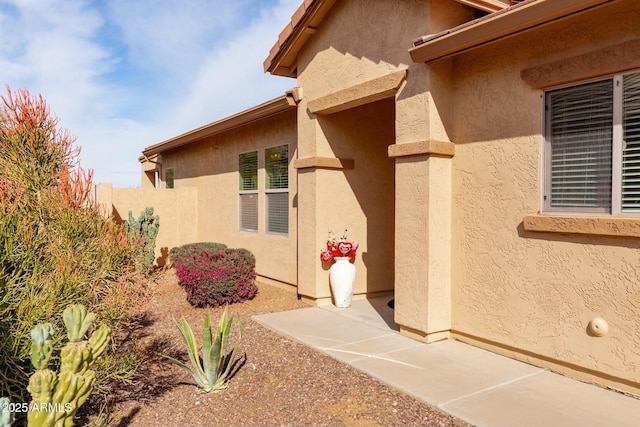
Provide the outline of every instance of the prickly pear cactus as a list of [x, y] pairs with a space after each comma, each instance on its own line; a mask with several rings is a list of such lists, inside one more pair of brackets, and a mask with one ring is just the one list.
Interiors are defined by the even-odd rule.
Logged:
[[68, 307], [62, 314], [69, 341], [62, 349], [60, 354], [61, 364], [59, 374], [47, 368], [52, 352], [51, 338], [54, 332], [50, 324], [38, 324], [32, 331], [32, 362], [36, 370], [30, 378], [28, 389], [32, 397], [27, 417], [28, 427], [66, 427], [73, 426], [73, 420], [78, 408], [87, 400], [95, 382], [95, 372], [89, 369], [94, 361], [104, 353], [110, 340], [111, 331], [108, 326], [103, 325], [94, 331], [88, 340], [83, 339], [95, 318], [94, 314], [86, 311], [85, 307], [79, 304]]

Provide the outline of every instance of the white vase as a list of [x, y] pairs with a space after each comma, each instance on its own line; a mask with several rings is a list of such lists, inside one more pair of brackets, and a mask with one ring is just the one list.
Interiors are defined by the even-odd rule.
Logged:
[[343, 308], [350, 307], [352, 299], [356, 275], [356, 268], [350, 261], [350, 257], [334, 257], [335, 262], [330, 268], [329, 274], [330, 280], [330, 284], [335, 306]]

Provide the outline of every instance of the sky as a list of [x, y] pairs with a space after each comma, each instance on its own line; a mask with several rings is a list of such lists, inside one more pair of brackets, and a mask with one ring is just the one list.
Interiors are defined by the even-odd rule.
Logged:
[[302, 0], [0, 0], [0, 95], [6, 95], [7, 84], [13, 92], [23, 87], [33, 95], [41, 94], [60, 121], [60, 126], [77, 137], [76, 144], [82, 147], [80, 163], [84, 169], [94, 169], [94, 183], [110, 182], [116, 187], [140, 187], [140, 165], [137, 160], [144, 148], [213, 122], [277, 97], [296, 85], [295, 79], [264, 74], [263, 63], [282, 30]]

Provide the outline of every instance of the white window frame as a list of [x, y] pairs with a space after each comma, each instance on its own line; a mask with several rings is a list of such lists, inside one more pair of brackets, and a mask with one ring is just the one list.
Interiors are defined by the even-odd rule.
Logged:
[[[238, 154], [238, 168], [240, 165], [240, 159], [243, 154], [256, 153], [256, 188], [253, 190], [243, 190], [238, 188], [238, 221], [239, 230], [246, 232], [257, 233], [259, 226], [259, 184], [260, 180], [259, 175], [259, 150], [249, 150]], [[256, 225], [255, 229], [251, 228], [243, 227], [243, 205], [242, 200], [244, 195], [254, 195], [256, 198]], [[238, 174], [238, 187], [240, 186], [240, 176], [241, 172], [239, 167]]]
[[[554, 215], [564, 215], [569, 214], [579, 216], [640, 216], [640, 212], [622, 211], [622, 179], [623, 129], [623, 79], [624, 75], [639, 73], [639, 69], [592, 79], [585, 80], [578, 82], [554, 87], [544, 90], [541, 96], [542, 100], [542, 133], [543, 137], [542, 144], [543, 155], [541, 161], [542, 165], [541, 184], [541, 211], [546, 214]], [[549, 95], [553, 92], [564, 89], [569, 89], [591, 83], [607, 81], [608, 79], [613, 86], [612, 156], [611, 179], [611, 206], [610, 211], [600, 211], [596, 209], [566, 208], [551, 207], [551, 158], [551, 143], [549, 135], [550, 114], [546, 107]]]
[[[264, 181], [265, 183], [264, 187], [265, 197], [265, 233], [274, 235], [285, 236], [289, 236], [289, 224], [290, 214], [289, 197], [288, 197], [290, 189], [290, 172], [288, 169], [287, 178], [287, 188], [271, 189], [267, 189], [267, 163], [266, 154], [267, 150], [278, 147], [287, 146], [287, 168], [289, 168], [291, 151], [291, 146], [288, 144], [279, 144], [263, 148], [263, 152], [265, 157], [265, 177]], [[287, 232], [285, 233], [269, 230], [269, 214], [270, 210], [269, 203], [269, 194], [286, 193], [287, 195]]]

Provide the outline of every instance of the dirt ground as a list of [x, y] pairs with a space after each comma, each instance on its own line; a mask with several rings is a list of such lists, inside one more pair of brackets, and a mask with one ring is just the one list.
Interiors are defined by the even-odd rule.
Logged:
[[[218, 393], [201, 394], [188, 374], [158, 355], [163, 353], [187, 362], [188, 357], [180, 336], [171, 319], [184, 316], [191, 325], [200, 344], [206, 310], [190, 307], [173, 271], [168, 268], [154, 286], [153, 295], [146, 308], [146, 313], [140, 328], [134, 332], [138, 343], [144, 350], [146, 359], [139, 377], [132, 384], [116, 386], [108, 397], [115, 410], [108, 414], [108, 425], [119, 426], [392, 426], [463, 426], [467, 424], [386, 385], [372, 377], [321, 353], [269, 330], [250, 319], [253, 315], [308, 307], [291, 291], [260, 283], [258, 295], [253, 300], [229, 306], [229, 311], [242, 321], [241, 363], [228, 384], [228, 388]], [[217, 324], [222, 308], [210, 309], [213, 322]], [[237, 331], [235, 321], [232, 330]]]

